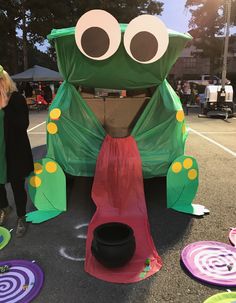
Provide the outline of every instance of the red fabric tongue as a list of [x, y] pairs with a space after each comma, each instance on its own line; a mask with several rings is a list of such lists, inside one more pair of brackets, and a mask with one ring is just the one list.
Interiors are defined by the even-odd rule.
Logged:
[[[107, 135], [102, 145], [97, 161], [96, 168], [92, 190], [92, 198], [98, 208], [89, 225], [86, 246], [86, 252], [85, 271], [98, 278], [106, 281], [120, 283], [130, 283], [145, 279], [159, 270], [162, 265], [161, 259], [156, 250], [150, 233], [144, 193], [141, 160], [136, 142], [133, 137], [119, 138], [113, 138]], [[122, 267], [118, 268], [107, 268], [100, 264], [94, 257], [91, 252], [91, 245], [93, 237], [93, 231], [97, 226], [109, 222], [120, 222], [126, 224], [133, 228], [136, 244], [136, 248], [134, 256], [129, 263]], [[149, 268], [145, 263], [146, 259], [151, 259]]]

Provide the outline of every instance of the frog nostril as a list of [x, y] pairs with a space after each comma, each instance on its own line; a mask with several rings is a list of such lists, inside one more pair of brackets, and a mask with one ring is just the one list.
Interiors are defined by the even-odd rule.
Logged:
[[144, 31], [137, 33], [132, 39], [130, 45], [130, 50], [134, 58], [139, 61], [144, 62], [150, 61], [150, 60], [154, 58], [157, 53], [158, 49], [158, 42], [155, 36], [151, 33], [146, 31]]
[[110, 40], [108, 35], [104, 29], [97, 27], [91, 27], [84, 31], [84, 32], [81, 38], [81, 45], [84, 51], [88, 56], [96, 58], [103, 56], [108, 50], [110, 45]]

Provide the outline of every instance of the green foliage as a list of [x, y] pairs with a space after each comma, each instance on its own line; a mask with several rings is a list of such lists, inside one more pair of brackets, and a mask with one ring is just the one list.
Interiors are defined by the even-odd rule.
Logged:
[[[223, 35], [226, 21], [225, 8], [226, 0], [212, 0], [208, 1], [204, 0], [187, 0], [185, 6], [190, 12], [192, 16], [189, 23], [191, 35], [194, 37], [193, 44], [199, 48], [203, 50], [202, 56], [210, 58], [211, 68], [211, 75], [215, 72], [217, 61], [216, 63], [216, 58], [221, 57], [223, 52], [223, 39], [219, 39], [217, 36]], [[236, 13], [236, 1], [232, 2], [232, 6], [231, 17], [232, 24], [236, 22], [235, 11]]]

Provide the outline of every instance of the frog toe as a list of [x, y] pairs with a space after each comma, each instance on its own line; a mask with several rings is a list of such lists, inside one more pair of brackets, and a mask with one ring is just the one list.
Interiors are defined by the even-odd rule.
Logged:
[[193, 209], [193, 213], [192, 214], [197, 216], [201, 216], [207, 214], [211, 213], [210, 212], [206, 207], [205, 209], [205, 206], [198, 204], [192, 204]]
[[41, 223], [48, 220], [53, 218], [61, 214], [63, 212], [59, 211], [51, 211], [53, 210], [46, 211], [38, 210], [36, 211], [32, 211], [34, 212], [27, 213], [26, 217], [26, 221], [28, 222], [37, 223]]

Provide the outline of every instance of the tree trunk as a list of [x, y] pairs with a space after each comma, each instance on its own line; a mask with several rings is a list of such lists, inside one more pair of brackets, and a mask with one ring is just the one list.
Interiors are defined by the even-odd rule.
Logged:
[[215, 73], [215, 56], [210, 56], [210, 75], [212, 79]]
[[[13, 23], [12, 23], [10, 28], [9, 29], [9, 36], [7, 44], [8, 46], [9, 54], [8, 52], [6, 53], [8, 58], [8, 70], [10, 74], [12, 73], [14, 74], [18, 72], [18, 58], [17, 53], [18, 49], [17, 42], [16, 29], [15, 31], [16, 25]], [[6, 68], [7, 70], [7, 67]]]
[[26, 13], [27, 12], [23, 11], [22, 28], [23, 35], [22, 38], [23, 52], [23, 56], [24, 70], [28, 69], [28, 57], [27, 40], [27, 34], [26, 17]]

